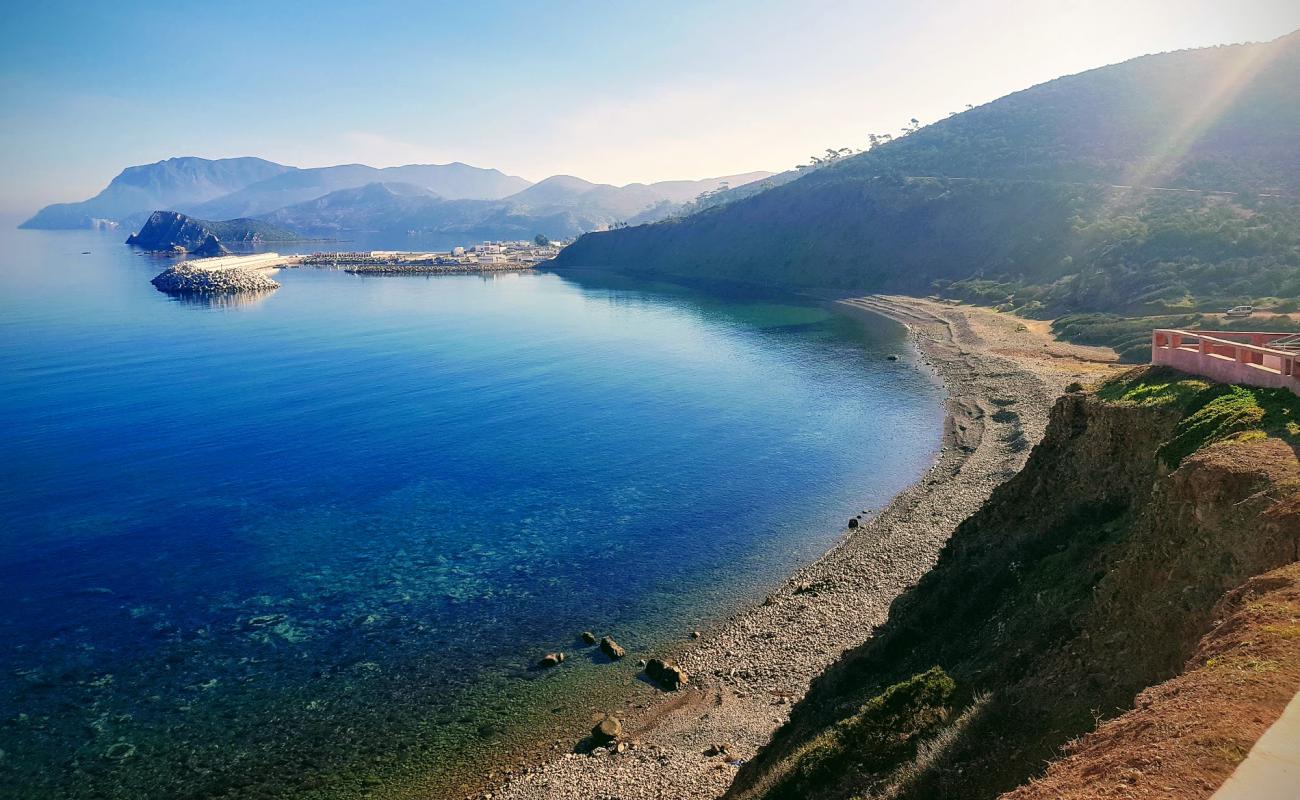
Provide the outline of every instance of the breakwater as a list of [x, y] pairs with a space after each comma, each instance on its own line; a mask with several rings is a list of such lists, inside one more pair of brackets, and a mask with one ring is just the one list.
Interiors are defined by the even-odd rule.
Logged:
[[169, 293], [194, 294], [228, 294], [269, 291], [278, 288], [280, 284], [261, 272], [235, 267], [216, 269], [207, 269], [188, 263], [182, 263], [169, 268], [152, 279], [151, 283], [160, 290]]

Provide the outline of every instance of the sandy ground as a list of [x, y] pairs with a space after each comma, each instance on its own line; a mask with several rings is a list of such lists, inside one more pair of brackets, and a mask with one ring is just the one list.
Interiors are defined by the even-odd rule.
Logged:
[[685, 648], [678, 661], [692, 677], [687, 688], [615, 710], [625, 726], [618, 746], [561, 754], [538, 767], [528, 767], [480, 797], [526, 800], [537, 798], [681, 799], [718, 797], [726, 790], [739, 764], [750, 757], [788, 717], [789, 706], [805, 694], [812, 679], [847, 650], [862, 643], [886, 617], [892, 600], [929, 570], [955, 527], [976, 510], [996, 486], [1019, 470], [1046, 427], [1048, 407], [1070, 382], [1093, 383], [1114, 368], [1112, 351], [1055, 342], [1045, 324], [977, 308], [915, 298], [875, 296], [840, 301], [842, 311], [888, 315], [911, 329], [915, 359], [937, 372], [948, 390], [945, 442], [931, 470], [876, 515], [866, 513], [835, 549], [804, 569], [760, 605], [742, 611]]

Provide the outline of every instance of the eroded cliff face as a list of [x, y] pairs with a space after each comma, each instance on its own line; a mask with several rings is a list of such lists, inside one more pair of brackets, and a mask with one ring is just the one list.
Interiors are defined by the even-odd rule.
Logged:
[[[899, 797], [992, 798], [1040, 775], [1065, 744], [1131, 709], [1139, 692], [1183, 673], [1224, 612], [1215, 603], [1254, 577], [1296, 561], [1300, 532], [1300, 464], [1296, 456], [1300, 403], [1288, 395], [1259, 396], [1257, 405], [1233, 406], [1227, 423], [1217, 415], [1227, 389], [1153, 370], [1132, 374], [1100, 393], [1075, 393], [1057, 402], [1046, 434], [1021, 472], [997, 490], [982, 509], [958, 528], [933, 571], [896, 602], [886, 625], [822, 676], [770, 744], [739, 772], [729, 798], [802, 798]], [[1279, 685], [1276, 697], [1299, 687]]]

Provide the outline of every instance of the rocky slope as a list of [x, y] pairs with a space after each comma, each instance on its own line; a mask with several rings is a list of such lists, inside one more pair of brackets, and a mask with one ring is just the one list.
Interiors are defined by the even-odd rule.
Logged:
[[[1246, 753], [1240, 742], [1272, 720], [1299, 687], [1296, 648], [1267, 650], [1262, 661], [1228, 646], [1240, 608], [1259, 609], [1241, 599], [1265, 595], [1292, 604], [1261, 621], [1284, 643], [1300, 610], [1276, 581], [1251, 579], [1295, 562], [1300, 544], [1300, 401], [1287, 393], [1211, 385], [1173, 373], [1145, 369], [1107, 383], [1096, 393], [1077, 392], [1063, 397], [1053, 409], [1046, 434], [1021, 472], [997, 489], [981, 509], [957, 529], [931, 572], [893, 604], [887, 624], [822, 675], [769, 744], [740, 770], [728, 798], [992, 798], [1022, 785], [1102, 720], [1121, 717], [1093, 736], [1111, 735], [1140, 692], [1170, 679], [1194, 682], [1220, 701], [1224, 718], [1250, 717], [1209, 769], [1175, 740], [1165, 739], [1167, 771], [1130, 771], [1121, 776], [1135, 797], [1154, 785], [1180, 787], [1178, 797], [1207, 796]], [[1048, 773], [1045, 791], [1022, 789], [1023, 797], [1057, 797], [1053, 789], [1097, 775], [1107, 749], [1088, 739]], [[1148, 706], [1174, 691], [1157, 689], [1142, 696]]]

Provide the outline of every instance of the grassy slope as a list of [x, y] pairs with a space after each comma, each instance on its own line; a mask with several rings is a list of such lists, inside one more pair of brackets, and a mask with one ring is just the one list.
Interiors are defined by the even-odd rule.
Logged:
[[[1240, 303], [1295, 304], [1300, 294], [1300, 99], [1292, 87], [1300, 74], [1300, 33], [1274, 43], [1179, 52], [1142, 58], [1044, 84], [956, 116], [768, 191], [675, 221], [586, 235], [560, 255], [559, 266], [610, 266], [624, 270], [730, 279], [795, 288], [844, 292], [889, 291], [945, 294], [1042, 317], [1074, 312], [1182, 314]], [[1175, 136], [1181, 121], [1196, 119], [1206, 96], [1238, 72], [1247, 76], [1240, 92], [1188, 136]], [[1235, 196], [1115, 189], [1112, 183], [1242, 192]]]
[[[959, 528], [933, 571], [891, 608], [890, 619], [877, 635], [822, 676], [772, 743], [740, 772], [731, 798], [994, 797], [1036, 775], [1064, 744], [1130, 707], [1137, 692], [1177, 674], [1212, 624], [1214, 604], [1229, 588], [1294, 559], [1300, 531], [1298, 428], [1300, 400], [1286, 393], [1219, 386], [1163, 370], [1142, 370], [1105, 385], [1095, 395], [1069, 395], [1054, 409], [1052, 427], [1024, 470], [997, 491], [983, 509]], [[901, 718], [895, 741], [907, 743], [883, 760], [870, 742], [849, 734], [856, 719], [911, 680], [936, 668], [953, 684]]]

